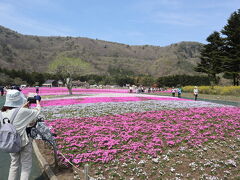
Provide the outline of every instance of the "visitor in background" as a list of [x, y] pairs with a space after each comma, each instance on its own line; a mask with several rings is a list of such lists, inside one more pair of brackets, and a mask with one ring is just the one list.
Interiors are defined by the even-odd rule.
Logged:
[[195, 97], [195, 101], [196, 101], [198, 96], [198, 92], [199, 92], [197, 87], [196, 85], [193, 91], [194, 97]]
[[182, 90], [180, 86], [177, 90], [178, 92], [178, 98], [181, 98]]
[[39, 88], [40, 87], [36, 86], [36, 93], [39, 94]]
[[130, 93], [133, 93], [133, 87], [131, 86], [129, 87]]
[[172, 97], [175, 97], [175, 88], [173, 87], [171, 91], [172, 93]]
[[148, 93], [151, 93], [151, 88], [149, 86], [148, 91]]
[[[20, 152], [14, 153], [10, 153], [11, 161], [8, 180], [13, 180], [17, 179], [24, 180], [28, 180], [29, 178], [32, 166], [32, 138], [28, 137], [26, 130], [27, 127], [32, 123], [36, 122], [36, 119], [40, 112], [41, 107], [40, 106], [40, 101], [41, 97], [40, 96], [36, 96], [36, 103], [37, 105], [35, 109], [29, 109], [29, 103], [21, 92], [15, 89], [11, 90], [8, 90], [6, 96], [6, 100], [4, 105], [2, 108], [1, 112], [2, 118], [12, 119], [11, 118], [14, 112], [15, 115], [15, 112], [16, 108], [19, 108], [16, 115], [14, 119], [13, 125], [16, 129], [21, 138], [21, 148]], [[1, 124], [2, 123], [2, 119], [0, 119]]]
[[4, 88], [5, 87], [1, 86], [0, 87], [1, 96], [5, 95], [4, 94]]
[[21, 91], [20, 87], [16, 85], [15, 85], [11, 87], [12, 90], [17, 89], [15, 90]]

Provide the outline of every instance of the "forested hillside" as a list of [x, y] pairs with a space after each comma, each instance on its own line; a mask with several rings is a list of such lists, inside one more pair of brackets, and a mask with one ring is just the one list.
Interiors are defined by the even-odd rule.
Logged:
[[18, 70], [23, 69], [30, 71], [49, 72], [49, 65], [54, 61], [60, 57], [64, 57], [77, 58], [86, 65], [83, 74], [108, 74], [109, 72], [114, 70], [125, 71], [136, 75], [141, 74], [147, 74], [155, 77], [178, 74], [198, 74], [192, 69], [199, 61], [199, 55], [202, 44], [195, 42], [182, 42], [163, 47], [147, 45], [139, 46], [135, 46], [86, 38], [60, 37], [47, 37], [23, 35], [4, 27], [0, 26], [0, 67], [12, 69], [14, 68]]

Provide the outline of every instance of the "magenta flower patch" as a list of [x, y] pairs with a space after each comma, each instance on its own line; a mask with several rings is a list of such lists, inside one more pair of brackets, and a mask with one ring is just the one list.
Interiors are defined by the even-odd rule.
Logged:
[[[72, 90], [73, 94], [84, 94], [101, 93], [127, 93], [130, 91], [127, 89], [89, 89], [73, 88]], [[45, 87], [40, 87], [39, 90], [39, 94], [43, 96], [46, 95], [65, 95], [69, 94], [68, 89], [65, 87], [51, 87], [53, 88]], [[27, 89], [23, 89], [22, 92], [27, 95], [29, 93], [35, 93], [36, 91], [36, 89], [34, 88], [25, 88]]]
[[154, 157], [161, 153], [163, 148], [168, 147], [177, 146], [182, 144], [186, 144], [190, 146], [197, 146], [209, 141], [225, 139], [227, 137], [233, 137], [240, 134], [240, 123], [239, 119], [240, 115], [240, 108], [236, 107], [219, 107], [217, 108], [201, 108], [183, 109], [159, 111], [153, 111], [138, 113], [130, 113], [118, 115], [96, 117], [80, 118], [58, 119], [47, 122], [48, 125], [53, 127], [53, 131], [57, 134], [57, 142], [59, 145], [59, 149], [70, 161], [76, 165], [83, 162], [109, 162], [116, 158], [123, 161], [129, 158], [133, 158], [137, 159], [141, 156], [149, 155]]

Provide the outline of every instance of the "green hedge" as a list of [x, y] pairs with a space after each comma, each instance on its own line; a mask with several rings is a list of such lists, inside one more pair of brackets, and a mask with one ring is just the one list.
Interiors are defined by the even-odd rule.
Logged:
[[[199, 89], [199, 93], [206, 94], [223, 95], [227, 95], [240, 96], [240, 86], [199, 86], [198, 89]], [[193, 92], [194, 86], [185, 86], [184, 88], [183, 86], [183, 91], [186, 92]]]
[[181, 75], [171, 75], [173, 76], [169, 76], [159, 77], [157, 80], [158, 87], [175, 87], [180, 86], [197, 85], [197, 86], [204, 85], [210, 85], [210, 81], [208, 77], [206, 76], [199, 76]]

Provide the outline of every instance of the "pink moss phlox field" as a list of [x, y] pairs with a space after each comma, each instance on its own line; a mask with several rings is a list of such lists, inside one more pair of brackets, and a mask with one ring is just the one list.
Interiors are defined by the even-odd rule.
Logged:
[[[127, 93], [130, 91], [127, 89], [87, 89], [73, 88], [72, 90], [73, 94], [83, 94], [90, 93], [88, 94], [95, 93]], [[47, 87], [40, 87], [39, 90], [39, 94], [43, 96], [46, 95], [65, 95], [69, 94], [68, 91], [68, 89], [64, 87], [51, 87], [53, 88]], [[22, 92], [27, 95], [29, 93], [34, 93], [36, 92], [36, 88], [25, 88], [27, 89], [23, 89]]]
[[153, 157], [162, 152], [163, 148], [168, 147], [184, 145], [193, 146], [198, 146], [204, 143], [215, 140], [221, 140], [227, 137], [235, 137], [240, 134], [240, 108], [236, 107], [228, 107], [208, 108], [203, 108], [181, 109], [175, 110], [155, 111], [139, 113], [130, 113], [119, 115], [113, 115], [97, 117], [78, 118], [66, 119], [57, 119], [46, 123], [53, 128], [54, 133], [57, 133], [57, 142], [59, 146], [59, 150], [72, 162], [77, 165], [83, 162], [108, 162], [116, 158], [123, 161], [129, 158], [138, 158], [144, 155], [149, 155]]
[[[129, 89], [87, 89], [77, 88], [73, 88], [72, 90], [73, 94], [86, 94], [103, 93], [129, 93]], [[63, 87], [51, 87], [53, 88], [47, 87], [40, 87], [39, 90], [39, 95], [43, 96], [52, 95], [68, 95], [69, 93], [67, 88]], [[30, 88], [26, 88], [21, 91], [26, 95], [28, 95], [30, 93], [34, 93], [36, 92], [36, 88], [32, 88], [34, 87]], [[172, 92], [168, 90], [164, 91], [155, 91], [158, 92]]]
[[86, 98], [70, 99], [66, 99], [48, 100], [42, 101], [41, 104], [43, 106], [62, 106], [75, 104], [90, 103], [110, 102], [121, 102], [138, 101], [157, 100], [162, 101], [160, 100], [169, 101], [190, 101], [192, 100], [178, 98], [166, 97], [154, 97], [148, 96], [150, 97], [92, 97]]

